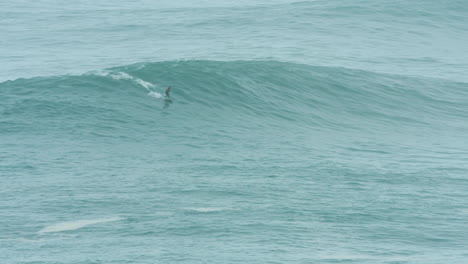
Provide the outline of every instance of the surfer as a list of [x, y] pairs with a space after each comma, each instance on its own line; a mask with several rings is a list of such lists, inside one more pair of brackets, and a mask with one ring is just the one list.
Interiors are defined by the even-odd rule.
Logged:
[[170, 97], [170, 93], [171, 87], [170, 86], [166, 88], [165, 93], [165, 97], [168, 98]]

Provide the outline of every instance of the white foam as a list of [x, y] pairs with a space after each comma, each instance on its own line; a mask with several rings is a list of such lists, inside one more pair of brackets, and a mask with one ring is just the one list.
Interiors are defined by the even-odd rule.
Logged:
[[126, 73], [122, 72], [117, 72], [119, 73], [114, 73], [110, 75], [113, 79], [120, 80], [130, 80], [141, 86], [150, 91], [150, 88], [155, 86], [151, 83], [132, 76]]
[[132, 81], [137, 84], [143, 87], [147, 90], [151, 92], [152, 92], [150, 88], [155, 87], [155, 85], [151, 83], [132, 76], [131, 75], [124, 72], [110, 72], [105, 70], [102, 70], [98, 71], [94, 71], [89, 73], [94, 75], [101, 76], [109, 76], [114, 79], [117, 80], [127, 80]]
[[135, 78], [130, 75], [126, 73], [122, 72], [117, 72], [119, 73], [114, 73], [110, 74], [110, 77], [116, 80], [132, 80]]
[[151, 91], [147, 94], [152, 97], [160, 99], [158, 98], [162, 98], [162, 95], [160, 93], [152, 91]]
[[142, 80], [137, 78], [135, 78], [134, 81], [139, 84], [145, 88], [149, 90], [151, 87], [155, 87], [154, 86], [153, 84]]
[[90, 220], [80, 220], [64, 222], [49, 226], [46, 227], [40, 230], [38, 233], [42, 233], [59, 232], [74, 230], [82, 228], [86, 226], [95, 224], [108, 222], [117, 221], [121, 219], [120, 217], [115, 217], [113, 218], [100, 219]]

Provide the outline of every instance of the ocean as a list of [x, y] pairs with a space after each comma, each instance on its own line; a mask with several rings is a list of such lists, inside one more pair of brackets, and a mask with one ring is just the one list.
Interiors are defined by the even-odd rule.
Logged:
[[[0, 194], [0, 264], [194, 263], [346, 263], [431, 264], [468, 263], [468, 2], [460, 0], [442, 1], [331, 0], [301, 1], [284, 0], [124, 1], [0, 1]], [[167, 86], [171, 86], [171, 101], [164, 100]]]

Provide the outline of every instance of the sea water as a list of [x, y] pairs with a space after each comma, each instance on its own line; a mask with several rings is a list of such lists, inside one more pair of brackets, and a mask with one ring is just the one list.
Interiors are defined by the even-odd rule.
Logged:
[[[0, 1], [0, 252], [0, 263], [81, 263], [441, 263], [468, 263], [468, 5], [466, 1], [386, 1], [382, 0], [252, 1], [81, 1]], [[163, 100], [165, 87], [172, 86], [171, 102]]]

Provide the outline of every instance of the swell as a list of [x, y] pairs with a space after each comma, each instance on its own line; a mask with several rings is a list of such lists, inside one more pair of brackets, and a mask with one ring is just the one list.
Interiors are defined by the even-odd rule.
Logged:
[[[465, 120], [468, 116], [468, 84], [428, 78], [413, 78], [395, 75], [380, 74], [343, 68], [321, 67], [273, 61], [174, 61], [172, 62], [142, 63], [93, 72], [78, 76], [42, 77], [9, 81], [0, 84], [3, 101], [0, 107], [2, 131], [17, 131], [27, 126], [37, 125], [46, 129], [52, 124], [62, 127], [94, 126], [117, 130], [125, 128], [131, 130], [157, 126], [169, 117], [179, 123], [181, 127], [192, 124], [215, 124], [236, 127], [248, 126], [252, 124], [265, 127], [299, 127], [340, 130], [355, 129], [386, 129], [398, 127], [440, 127], [466, 129]], [[173, 103], [168, 103], [161, 99], [164, 88], [169, 85], [173, 87]]]

